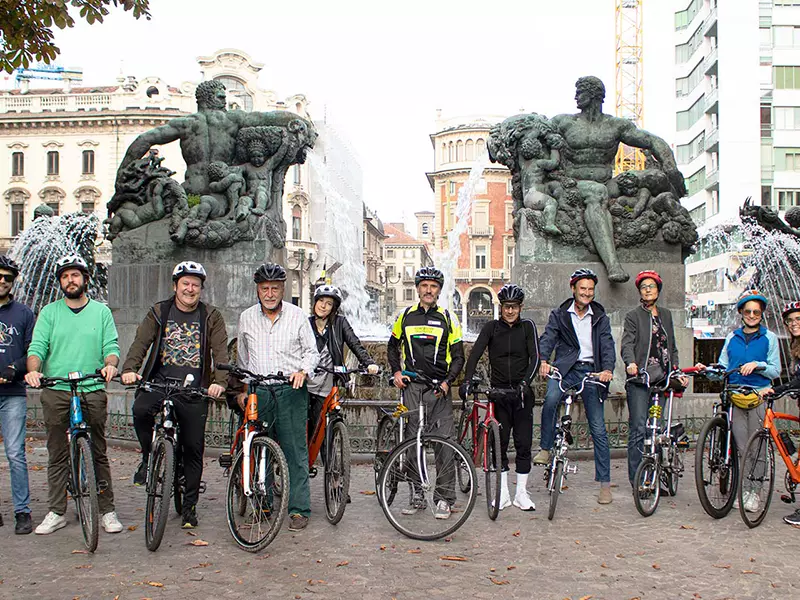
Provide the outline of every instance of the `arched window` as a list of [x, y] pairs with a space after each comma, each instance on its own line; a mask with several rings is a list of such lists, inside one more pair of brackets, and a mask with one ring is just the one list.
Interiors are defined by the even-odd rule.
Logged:
[[486, 151], [486, 145], [484, 139], [480, 138], [477, 140], [476, 147], [476, 157], [479, 157], [483, 155]]
[[465, 144], [466, 156], [466, 161], [473, 161], [475, 158], [475, 152], [474, 154], [475, 147], [474, 140], [468, 139]]
[[246, 89], [243, 82], [236, 78], [228, 76], [216, 77], [215, 80], [223, 83], [226, 89], [226, 98], [229, 106], [236, 104], [238, 108], [245, 111], [249, 111], [253, 110], [253, 98]]
[[301, 206], [295, 205], [292, 210], [292, 239], [297, 240], [302, 240], [302, 211]]
[[429, 225], [427, 222], [423, 222], [421, 227], [421, 231], [423, 236], [427, 236], [429, 233]]
[[461, 163], [464, 159], [464, 147], [463, 143], [460, 139], [457, 143], [456, 150], [456, 160]]
[[455, 158], [454, 153], [454, 149], [453, 144], [451, 141], [448, 146], [448, 158], [449, 162], [454, 162]]
[[441, 162], [443, 163], [447, 163], [448, 161], [448, 156], [447, 145], [443, 143], [441, 147]]

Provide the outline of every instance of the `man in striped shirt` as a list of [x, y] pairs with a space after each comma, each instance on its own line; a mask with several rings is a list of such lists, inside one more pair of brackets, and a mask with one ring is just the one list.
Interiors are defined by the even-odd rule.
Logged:
[[[306, 316], [299, 307], [283, 301], [286, 273], [282, 265], [267, 263], [258, 268], [254, 275], [259, 303], [245, 310], [240, 317], [238, 327], [238, 364], [243, 368], [262, 375], [282, 373], [288, 376], [290, 383], [273, 385], [258, 390], [258, 404], [259, 418], [273, 424], [276, 438], [287, 459], [290, 484], [289, 499], [290, 531], [297, 531], [306, 528], [310, 512], [310, 495], [306, 425], [309, 399], [306, 383], [307, 375], [315, 369], [319, 361], [319, 354], [312, 329]], [[243, 408], [247, 394], [241, 393], [237, 399]]]

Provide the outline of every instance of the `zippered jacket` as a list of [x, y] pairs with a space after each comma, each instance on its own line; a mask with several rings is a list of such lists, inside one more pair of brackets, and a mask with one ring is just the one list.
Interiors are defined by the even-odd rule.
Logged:
[[[652, 336], [652, 314], [641, 305], [626, 314], [624, 324], [623, 335], [621, 341], [621, 357], [625, 366], [634, 363], [642, 370], [646, 367], [650, 351]], [[678, 351], [675, 339], [672, 314], [668, 309], [659, 307], [658, 314], [664, 331], [666, 335], [670, 353], [670, 365], [668, 365], [668, 372], [679, 366], [679, 360]]]
[[490, 321], [484, 325], [478, 337], [473, 345], [466, 364], [464, 381], [471, 381], [481, 356], [488, 347], [491, 372], [490, 379], [492, 387], [506, 386], [516, 386], [525, 381], [529, 386], [537, 372], [539, 361], [538, 332], [534, 322], [528, 319], [519, 319], [511, 325], [501, 319]]

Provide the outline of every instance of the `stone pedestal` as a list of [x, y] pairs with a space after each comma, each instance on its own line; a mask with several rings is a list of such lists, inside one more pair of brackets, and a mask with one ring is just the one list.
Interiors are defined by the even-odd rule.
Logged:
[[644, 248], [617, 249], [623, 267], [631, 276], [631, 280], [623, 284], [609, 284], [605, 267], [598, 257], [583, 247], [566, 246], [531, 229], [523, 219], [521, 234], [516, 244], [516, 262], [511, 279], [526, 291], [524, 316], [532, 318], [542, 334], [551, 310], [571, 296], [568, 277], [578, 268], [591, 268], [598, 276], [595, 300], [603, 306], [611, 319], [612, 332], [617, 346], [617, 362], [611, 392], [624, 392], [625, 374], [619, 352], [625, 313], [639, 305], [639, 294], [633, 283], [635, 277], [641, 270], [654, 269], [661, 275], [664, 285], [658, 305], [670, 309], [673, 316], [676, 337], [682, 366], [694, 365], [692, 331], [686, 326], [684, 283], [684, 266], [680, 246], [667, 244], [658, 238]]
[[[202, 264], [209, 275], [200, 299], [222, 310], [230, 339], [234, 338], [239, 316], [243, 310], [258, 302], [252, 277], [257, 267], [267, 261], [276, 262], [285, 265], [285, 250], [275, 250], [267, 239], [258, 239], [248, 242], [240, 242], [230, 248], [206, 249], [178, 246], [169, 239], [168, 221], [162, 220], [121, 234], [113, 243], [113, 261], [109, 271], [108, 301], [118, 329], [122, 361], [135, 336], [136, 329], [153, 303], [170, 297], [173, 293], [172, 270], [180, 261], [191, 260]], [[291, 289], [291, 282], [287, 281], [287, 294]]]

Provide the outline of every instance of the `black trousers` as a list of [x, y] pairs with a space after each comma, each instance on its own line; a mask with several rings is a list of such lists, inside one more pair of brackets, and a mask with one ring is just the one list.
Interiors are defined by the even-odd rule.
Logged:
[[[198, 503], [200, 483], [202, 478], [205, 434], [205, 427], [208, 411], [207, 402], [195, 400], [185, 401], [178, 397], [174, 397], [174, 411], [179, 427], [178, 443], [180, 447], [176, 449], [182, 458], [186, 489], [185, 490], [184, 506], [194, 506]], [[145, 461], [150, 454], [155, 417], [161, 407], [162, 395], [158, 393], [141, 393], [136, 396], [133, 406], [134, 427], [141, 447]]]
[[516, 453], [515, 467], [518, 474], [528, 474], [531, 469], [531, 455], [533, 428], [533, 396], [525, 393], [524, 404], [519, 393], [513, 393], [509, 389], [509, 393], [495, 401], [495, 415], [500, 424], [500, 433], [502, 468], [504, 472], [509, 470], [509, 463], [507, 453], [512, 430]]

